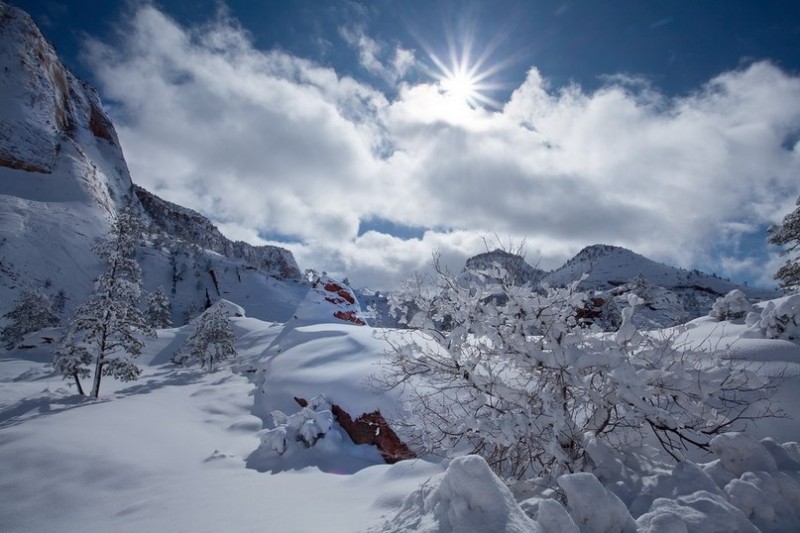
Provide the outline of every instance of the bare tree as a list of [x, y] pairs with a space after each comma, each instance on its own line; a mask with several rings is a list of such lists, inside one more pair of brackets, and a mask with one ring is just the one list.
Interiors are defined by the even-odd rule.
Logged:
[[757, 401], [769, 397], [772, 389], [751, 372], [716, 354], [698, 353], [679, 348], [672, 339], [639, 333], [630, 320], [638, 297], [630, 296], [630, 307], [623, 309], [622, 325], [617, 333], [604, 333], [589, 327], [578, 317], [589, 296], [571, 287], [538, 293], [527, 286], [516, 286], [504, 278], [501, 267], [488, 272], [475, 284], [456, 279], [436, 264], [436, 284], [433, 290], [413, 284], [392, 299], [393, 307], [418, 331], [409, 333], [403, 342], [393, 342], [383, 384], [392, 387], [409, 387], [418, 407], [404, 420], [428, 451], [450, 454], [467, 452], [481, 454], [501, 477], [516, 479], [578, 471], [592, 466], [589, 442], [599, 439], [619, 446], [634, 439], [642, 441], [650, 431], [668, 454], [678, 459], [688, 447], [708, 448], [711, 437], [749, 419], [774, 414], [769, 406]]

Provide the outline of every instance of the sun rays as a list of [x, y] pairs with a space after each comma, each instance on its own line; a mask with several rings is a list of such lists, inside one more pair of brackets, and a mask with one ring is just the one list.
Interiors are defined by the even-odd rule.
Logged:
[[476, 40], [473, 31], [465, 30], [457, 34], [451, 30], [446, 30], [446, 54], [442, 55], [426, 42], [420, 42], [430, 62], [422, 67], [423, 72], [432, 78], [441, 94], [458, 102], [467, 104], [471, 108], [487, 107], [498, 109], [503, 105], [491, 96], [494, 90], [502, 88], [501, 84], [494, 80], [496, 74], [508, 66], [510, 60], [498, 60], [493, 57], [500, 43], [500, 38], [491, 39], [481, 50], [479, 54], [475, 54]]

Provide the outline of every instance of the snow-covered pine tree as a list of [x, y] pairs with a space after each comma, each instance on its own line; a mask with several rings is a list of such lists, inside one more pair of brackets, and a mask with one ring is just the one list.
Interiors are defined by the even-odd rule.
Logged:
[[450, 455], [473, 453], [483, 456], [499, 476], [515, 480], [541, 476], [554, 480], [558, 475], [593, 468], [592, 449], [628, 449], [624, 443], [643, 443], [653, 434], [666, 452], [678, 460], [687, 446], [708, 449], [712, 436], [740, 428], [745, 421], [775, 414], [768, 400], [775, 387], [720, 353], [692, 353], [668, 338], [637, 331], [631, 320], [634, 306], [642, 301], [631, 293], [619, 330], [614, 335], [590, 328], [579, 318], [589, 296], [576, 290], [577, 284], [540, 293], [527, 286], [514, 285], [499, 266], [478, 274], [478, 280], [463, 282], [438, 267], [435, 287], [409, 286], [392, 296], [392, 304], [413, 329], [404, 342], [393, 341], [385, 374], [377, 380], [385, 386], [411, 387], [416, 403], [404, 422], [409, 431], [416, 432], [418, 444], [430, 451]]
[[173, 326], [171, 315], [170, 303], [167, 297], [163, 287], [159, 287], [156, 291], [148, 295], [148, 307], [146, 313], [146, 317], [150, 325], [155, 328], [169, 328]]
[[108, 238], [95, 247], [94, 251], [106, 265], [105, 271], [96, 279], [94, 292], [89, 301], [78, 307], [54, 357], [53, 366], [62, 372], [63, 377], [76, 379], [89, 376], [89, 364], [94, 363], [93, 386], [89, 395], [98, 398], [102, 376], [110, 376], [123, 381], [136, 380], [141, 372], [134, 359], [141, 354], [143, 343], [136, 334], [155, 335], [154, 331], [138, 308], [141, 291], [141, 270], [135, 258], [135, 249], [140, 233], [139, 222], [129, 207], [119, 213], [113, 224]]
[[769, 228], [770, 235], [768, 239], [769, 243], [783, 247], [782, 254], [787, 256], [787, 261], [779, 269], [774, 276], [783, 288], [792, 292], [800, 291], [800, 196], [796, 202], [797, 206], [794, 211], [786, 216], [780, 225], [776, 225]]
[[198, 360], [202, 368], [206, 368], [211, 372], [214, 364], [232, 357], [236, 357], [235, 336], [232, 327], [223, 307], [219, 305], [209, 308], [198, 317], [196, 328], [188, 340], [184, 354], [175, 358], [175, 362], [182, 362], [188, 359]]
[[10, 351], [26, 334], [46, 328], [58, 325], [59, 319], [53, 310], [50, 299], [44, 292], [37, 288], [25, 288], [21, 292], [13, 308], [2, 316], [12, 321], [0, 331], [0, 339]]

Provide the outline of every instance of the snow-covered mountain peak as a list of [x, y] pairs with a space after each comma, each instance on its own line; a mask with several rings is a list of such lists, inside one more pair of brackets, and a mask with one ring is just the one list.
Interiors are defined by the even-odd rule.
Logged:
[[498, 267], [503, 268], [514, 281], [514, 283], [521, 285], [527, 283], [538, 283], [541, 279], [545, 272], [534, 267], [527, 263], [524, 257], [520, 255], [511, 253], [500, 249], [499, 249], [477, 255], [467, 259], [462, 276], [481, 271], [486, 271]]
[[[0, 168], [25, 172], [17, 174], [2, 174], [9, 179], [0, 180], [0, 194], [17, 194], [33, 200], [90, 200], [99, 205], [110, 215], [123, 204], [130, 188], [131, 181], [113, 125], [103, 110], [98, 94], [92, 87], [74, 77], [61, 63], [53, 47], [44, 37], [29, 15], [22, 10], [0, 1], [0, 67], [4, 73], [0, 80], [0, 93], [3, 103], [0, 109]], [[43, 187], [36, 178], [48, 177], [61, 180], [58, 187]], [[79, 184], [62, 179], [65, 174], [81, 174]]]
[[779, 295], [776, 291], [745, 286], [699, 271], [674, 267], [654, 261], [623, 247], [600, 244], [595, 244], [584, 248], [561, 267], [550, 272], [541, 271], [526, 263], [523, 257], [500, 250], [480, 254], [467, 260], [459, 279], [475, 282], [479, 279], [477, 273], [491, 274], [493, 268], [500, 267], [508, 273], [515, 284], [530, 283], [534, 286], [564, 287], [580, 280], [579, 290], [593, 292], [596, 306], [591, 312], [596, 316], [598, 325], [612, 330], [620, 324], [619, 308], [626, 305], [628, 293], [636, 294], [645, 301], [636, 317], [641, 327], [665, 327], [683, 323], [690, 319], [707, 314], [716, 299], [735, 289], [741, 290], [751, 300], [775, 298]]

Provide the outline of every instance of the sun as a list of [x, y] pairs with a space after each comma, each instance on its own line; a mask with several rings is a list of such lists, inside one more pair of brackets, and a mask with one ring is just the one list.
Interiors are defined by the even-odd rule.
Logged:
[[481, 96], [478, 89], [479, 83], [476, 78], [465, 72], [457, 72], [442, 78], [438, 81], [441, 92], [457, 100], [470, 103], [478, 101]]
[[499, 104], [488, 95], [489, 91], [495, 88], [495, 84], [489, 83], [488, 78], [496, 72], [496, 68], [485, 66], [485, 61], [480, 59], [473, 62], [469, 53], [470, 49], [466, 48], [457, 53], [451, 49], [449, 61], [445, 61], [430, 52], [429, 56], [435, 67], [429, 70], [429, 75], [435, 79], [439, 92], [443, 95], [457, 102], [466, 104], [473, 108], [486, 107], [500, 108]]

